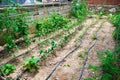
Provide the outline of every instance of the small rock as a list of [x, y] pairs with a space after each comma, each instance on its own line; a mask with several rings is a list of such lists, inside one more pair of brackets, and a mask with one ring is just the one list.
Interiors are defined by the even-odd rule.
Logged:
[[116, 12], [116, 8], [113, 8], [109, 9], [109, 12], [114, 13]]
[[106, 19], [108, 17], [106, 16], [102, 16], [102, 19]]
[[0, 51], [4, 49], [1, 45], [0, 47]]
[[97, 7], [97, 10], [102, 10], [102, 7]]

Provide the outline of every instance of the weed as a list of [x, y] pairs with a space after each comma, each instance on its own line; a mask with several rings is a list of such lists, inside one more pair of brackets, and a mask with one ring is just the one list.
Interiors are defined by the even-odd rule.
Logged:
[[51, 42], [51, 50], [55, 50], [54, 49], [57, 45], [54, 40]]
[[64, 67], [70, 67], [70, 64], [65, 64]]
[[44, 50], [39, 50], [39, 54], [42, 55], [43, 51]]
[[91, 65], [90, 66], [89, 64], [88, 69], [92, 69], [93, 71], [97, 71], [99, 68], [99, 66]]
[[63, 41], [66, 42], [68, 41], [68, 35], [66, 35], [63, 37]]
[[73, 77], [69, 80], [76, 80], [74, 76], [71, 76]]
[[95, 80], [92, 78], [86, 78], [83, 80]]
[[92, 38], [93, 40], [97, 39], [97, 35], [95, 34], [93, 34]]
[[91, 65], [91, 63], [88, 67], [89, 70], [90, 68], [93, 72], [93, 73], [92, 77], [86, 78], [83, 79], [85, 80], [99, 80], [99, 76], [98, 76], [96, 71], [99, 69], [99, 66]]
[[102, 74], [102, 79], [100, 80], [114, 80], [114, 78], [116, 75], [120, 75], [120, 69], [116, 66], [116, 62], [117, 58], [115, 56], [114, 58], [114, 53], [110, 51], [107, 50], [103, 52], [98, 52], [100, 61], [101, 61], [101, 65], [103, 73]]
[[80, 52], [78, 55], [78, 57], [83, 58], [85, 58], [85, 56], [83, 52]]
[[116, 39], [120, 39], [120, 32], [119, 34], [120, 30], [120, 14], [116, 14], [114, 15], [110, 15], [109, 18], [110, 22], [113, 23], [113, 24], [115, 27], [113, 34], [114, 38]]

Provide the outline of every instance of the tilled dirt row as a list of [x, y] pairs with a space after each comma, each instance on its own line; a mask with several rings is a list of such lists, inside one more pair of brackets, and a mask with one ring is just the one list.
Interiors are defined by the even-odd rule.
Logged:
[[[84, 35], [82, 39], [82, 43], [81, 47], [72, 54], [67, 58], [65, 60], [58, 68], [55, 72], [51, 77], [50, 80], [71, 80], [73, 77], [75, 80], [78, 79], [80, 71], [82, 67], [82, 64], [85, 58], [86, 53], [85, 55], [85, 53], [92, 43], [93, 39], [92, 37], [95, 33], [96, 35], [96, 32], [104, 21], [105, 20], [99, 20], [96, 24], [92, 25], [87, 31], [85, 35]], [[65, 50], [67, 49], [65, 46]], [[65, 53], [63, 52], [61, 51], [61, 53]], [[72, 45], [71, 43], [69, 46]]]
[[[96, 20], [91, 19], [87, 20], [87, 23], [89, 24], [85, 25], [85, 28], [84, 26], [82, 30], [77, 30], [77, 32], [73, 35], [71, 35], [73, 36], [69, 38], [69, 42], [65, 45], [65, 48], [64, 46], [61, 50], [57, 50], [56, 53], [56, 57], [48, 57], [43, 63], [42, 61], [42, 65], [40, 61], [41, 66], [40, 64], [41, 68], [37, 71], [39, 72], [33, 73], [35, 72], [29, 73], [31, 72], [27, 72], [22, 76], [23, 77], [19, 79], [22, 80], [45, 80], [45, 78], [48, 74], [50, 71], [54, 66], [60, 59], [61, 58], [65, 55], [66, 51], [67, 52], [75, 46], [75, 39], [77, 38], [74, 38], [78, 36], [82, 34], [78, 34], [81, 33], [79, 32], [85, 29], [87, 25], [87, 28], [92, 24], [96, 22]], [[38, 48], [35, 49], [31, 52], [35, 52], [34, 53], [38, 51], [39, 50], [41, 49], [36, 49]], [[60, 52], [63, 51], [65, 52]], [[15, 76], [15, 73], [14, 74]]]
[[[18, 58], [16, 58], [18, 59], [12, 62], [9, 63], [13, 63], [17, 66], [17, 70], [9, 76], [12, 77], [14, 79], [16, 79], [17, 75], [21, 73], [22, 69], [22, 64], [21, 66], [23, 59], [23, 58], [27, 58], [31, 56], [36, 56], [36, 58], [39, 54], [38, 55], [39, 50], [46, 49], [50, 47], [51, 46], [47, 46], [45, 47], [44, 45], [44, 48], [37, 46], [39, 47], [37, 47], [27, 54], [23, 55]], [[94, 21], [95, 23], [96, 19], [90, 19], [86, 20], [88, 22], [90, 23], [86, 25], [82, 25], [85, 26], [90, 26]], [[74, 34], [71, 34], [73, 35], [69, 38], [72, 38], [72, 36], [76, 35], [81, 29], [78, 28], [78, 30], [75, 30]], [[28, 76], [29, 77], [29, 73], [28, 73], [24, 74], [26, 75], [27, 74], [27, 78], [26, 76], [25, 77], [24, 79], [24, 75], [23, 78], [19, 79], [22, 80], [26, 79], [29, 80]], [[41, 63], [40, 61], [40, 66], [41, 66], [40, 70], [42, 70], [41, 67], [42, 69], [42, 65], [47, 66], [43, 64], [44, 62]], [[56, 56], [54, 56], [50, 57], [50, 58], [54, 58]], [[34, 73], [32, 73], [33, 75], [37, 75]], [[45, 63], [48, 63], [46, 61], [48, 60], [46, 60]], [[48, 73], [50, 71], [49, 69]], [[82, 26], [78, 26], [81, 27], [82, 27]], [[68, 41], [70, 41], [69, 39]], [[30, 77], [31, 75], [30, 73]], [[86, 23], [87, 22], [85, 22], [85, 23]], [[58, 38], [59, 38], [59, 37], [58, 36]], [[51, 67], [50, 68], [51, 70]], [[44, 70], [43, 69], [43, 71], [44, 71]], [[36, 71], [36, 73], [37, 73], [37, 72]], [[48, 58], [48, 59], [49, 59], [49, 58]]]
[[89, 78], [94, 76], [97, 75], [99, 76], [101, 71], [99, 70], [98, 69], [95, 73], [93, 70], [88, 69], [89, 65], [93, 65], [101, 67], [100, 66], [100, 62], [98, 58], [97, 52], [101, 52], [107, 50], [114, 50], [114, 46], [115, 46], [114, 40], [112, 35], [113, 31], [114, 30], [113, 25], [108, 22], [105, 22], [100, 30], [99, 29], [98, 36], [98, 40], [96, 44], [91, 50], [89, 54], [89, 55], [86, 67], [85, 68], [83, 75], [82, 80], [84, 80], [84, 78]]
[[[39, 69], [37, 73], [32, 72], [34, 73], [30, 73], [28, 72], [23, 75], [21, 79], [20, 77], [20, 80], [45, 80], [46, 77], [50, 71], [61, 58], [69, 51], [73, 48], [75, 47], [75, 42], [76, 38], [74, 38], [78, 36], [82, 34], [78, 34], [81, 33], [79, 32], [85, 29], [83, 29], [79, 31], [78, 29], [78, 32], [72, 37], [71, 37], [70, 41], [67, 43], [65, 47], [64, 47], [60, 50], [56, 51], [56, 55], [58, 56], [54, 57], [49, 57], [45, 62], [45, 64], [41, 64], [41, 68]], [[93, 32], [95, 31], [93, 28], [93, 31], [91, 31], [91, 28], [88, 32], [90, 31]], [[96, 28], [99, 26], [94, 26], [96, 30]], [[56, 79], [51, 79], [54, 80]], [[61, 78], [60, 80], [62, 80]], [[69, 80], [68, 78], [67, 80]]]

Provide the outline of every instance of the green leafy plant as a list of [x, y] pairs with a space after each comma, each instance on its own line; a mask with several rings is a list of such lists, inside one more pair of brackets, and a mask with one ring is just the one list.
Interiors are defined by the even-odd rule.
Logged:
[[95, 80], [91, 78], [90, 78], [86, 78], [83, 80]]
[[90, 66], [89, 64], [88, 69], [92, 69], [93, 71], [97, 71], [99, 68], [99, 66], [91, 65]]
[[102, 79], [100, 80], [114, 80], [114, 78], [116, 75], [120, 75], [120, 70], [116, 65], [116, 63], [117, 57], [114, 56], [114, 52], [112, 52], [107, 50], [103, 52], [98, 52], [100, 61], [101, 61], [101, 65], [103, 73], [102, 74]]
[[[113, 79], [113, 74], [114, 73], [114, 78], [117, 80], [119, 80], [120, 79], [120, 75], [119, 77], [120, 73], [117, 72], [117, 69], [119, 72], [120, 68], [119, 62], [120, 60], [120, 14], [118, 13], [116, 14], [110, 14], [108, 17], [110, 21], [114, 26], [115, 28], [113, 32], [113, 36], [115, 40], [116, 46], [115, 45], [115, 50], [114, 54], [116, 55], [114, 55], [115, 59], [114, 62], [116, 62], [116, 65], [113, 66], [113, 69], [116, 69], [114, 71], [116, 72], [111, 72], [113, 73], [112, 74], [107, 73], [106, 76], [102, 75], [108, 80], [109, 79]], [[104, 78], [104, 80], [105, 80], [105, 79]]]
[[[27, 41], [28, 43], [29, 37], [28, 39], [28, 34], [27, 29], [28, 31], [28, 26], [26, 22], [27, 16], [27, 14], [26, 13], [19, 15], [19, 12], [21, 11], [18, 11], [23, 8], [19, 5], [17, 4], [13, 5], [15, 6], [11, 5], [7, 7], [4, 7], [3, 11], [4, 12], [0, 13], [0, 31], [1, 35], [0, 36], [2, 40], [5, 40], [1, 43], [4, 44], [2, 45], [7, 44], [7, 49], [8, 53], [10, 51], [10, 53], [14, 51], [11, 50], [13, 48], [17, 48], [17, 46], [15, 42], [16, 39], [20, 37], [23, 37], [25, 41]], [[15, 9], [14, 7], [18, 8], [19, 10]]]
[[68, 35], [64, 35], [63, 40], [65, 42], [69, 41], [68, 40]]
[[1, 66], [0, 75], [3, 75], [3, 73], [7, 75], [8, 75], [12, 72], [16, 70], [16, 67], [12, 64], [5, 64]]
[[79, 52], [78, 57], [83, 58], [85, 58], [85, 54], [83, 52]]
[[97, 70], [99, 70], [99, 66], [94, 65], [90, 64], [88, 67], [89, 70], [90, 68], [93, 72], [91, 73], [93, 73], [91, 77], [87, 78], [84, 78], [84, 80], [100, 80], [98, 74], [97, 75]]
[[92, 38], [93, 40], [97, 39], [97, 35], [95, 34], [93, 34]]
[[70, 64], [64, 64], [64, 67], [70, 67]]
[[51, 42], [51, 50], [55, 50], [54, 49], [57, 45], [54, 40]]
[[112, 24], [113, 22], [113, 24], [115, 27], [113, 34], [114, 38], [116, 39], [120, 39], [120, 14], [116, 14], [112, 15], [109, 15], [109, 19]]
[[70, 80], [76, 80], [74, 76], [72, 76]]
[[80, 22], [84, 20], [87, 14], [87, 7], [86, 0], [81, 0], [80, 4], [79, 2], [78, 4], [78, 0], [73, 0], [73, 4], [70, 10], [71, 16], [78, 18], [78, 19]]
[[39, 69], [39, 65], [36, 63], [39, 61], [36, 57], [35, 59], [33, 55], [31, 58], [24, 58], [24, 62], [23, 66], [28, 70], [30, 71], [31, 69], [35, 69], [35, 70]]
[[39, 20], [35, 21], [36, 27], [36, 31], [35, 32], [36, 36], [43, 36], [51, 32], [53, 32], [64, 27], [68, 22], [69, 20], [63, 15], [59, 15], [55, 12], [52, 13], [45, 18], [43, 18]]

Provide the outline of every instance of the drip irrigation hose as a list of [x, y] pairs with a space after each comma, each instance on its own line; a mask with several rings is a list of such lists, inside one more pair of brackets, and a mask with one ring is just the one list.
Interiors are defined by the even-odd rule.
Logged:
[[79, 45], [70, 51], [57, 63], [48, 75], [45, 80], [48, 80], [57, 68], [65, 59], [66, 58], [75, 51], [81, 46], [82, 42], [82, 40], [81, 40]]
[[85, 67], [88, 60], [89, 53], [92, 48], [94, 47], [97, 42], [98, 38], [98, 31], [100, 30], [99, 28], [96, 32], [96, 38], [93, 42], [93, 44], [89, 47], [87, 52], [86, 53], [86, 58], [84, 62], [83, 63], [82, 69], [80, 73], [80, 78], [79, 76], [78, 80], [81, 80]]

